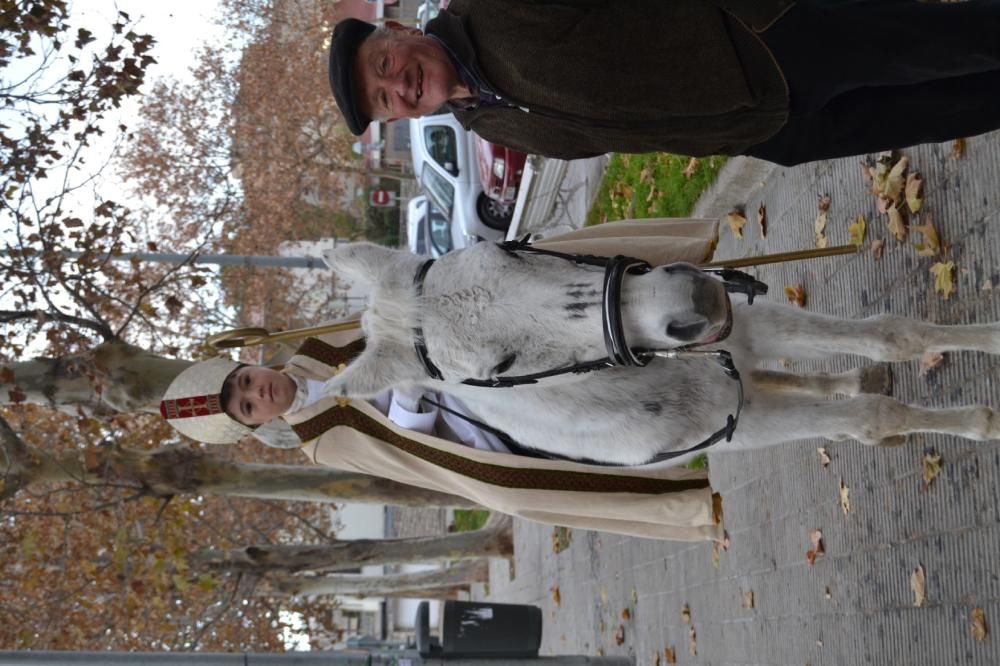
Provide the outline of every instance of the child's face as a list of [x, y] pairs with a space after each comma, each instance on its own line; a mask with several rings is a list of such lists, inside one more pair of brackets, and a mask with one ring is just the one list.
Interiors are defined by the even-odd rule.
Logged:
[[229, 415], [244, 424], [252, 426], [264, 424], [285, 413], [292, 404], [297, 388], [295, 383], [289, 376], [269, 368], [258, 366], [245, 366], [236, 370], [226, 381], [231, 383], [228, 400], [224, 408]]

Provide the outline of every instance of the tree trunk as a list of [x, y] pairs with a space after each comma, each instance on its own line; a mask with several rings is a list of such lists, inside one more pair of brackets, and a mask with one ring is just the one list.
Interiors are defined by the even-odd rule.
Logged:
[[335, 574], [320, 576], [268, 576], [266, 585], [257, 589], [257, 594], [265, 596], [348, 595], [360, 597], [426, 597], [441, 594], [450, 599], [456, 591], [467, 591], [470, 583], [488, 581], [489, 567], [487, 559], [464, 561], [450, 567], [424, 572], [371, 576], [352, 574]]
[[[56, 408], [74, 414], [80, 409], [93, 414], [105, 414], [117, 412], [157, 412], [160, 399], [173, 379], [193, 362], [158, 356], [120, 341], [112, 341], [101, 344], [85, 354], [54, 358], [40, 358], [5, 365], [13, 373], [12, 382], [0, 382], [5, 390], [0, 390], [0, 404], [23, 401]], [[15, 399], [9, 390], [15, 386], [23, 395]]]
[[363, 539], [312, 545], [259, 545], [227, 550], [205, 549], [194, 554], [192, 561], [195, 565], [219, 571], [263, 573], [273, 571], [292, 573], [307, 571], [331, 571], [368, 565], [445, 561], [489, 557], [509, 557], [513, 554], [512, 521], [508, 515], [493, 513], [483, 529], [467, 532], [453, 533], [445, 536], [387, 539]]
[[0, 417], [0, 452], [5, 453], [0, 459], [0, 499], [11, 496], [31, 485], [44, 482], [73, 481], [92, 484], [110, 484], [130, 486], [160, 497], [183, 494], [211, 494], [282, 500], [331, 503], [352, 502], [382, 503], [404, 506], [445, 506], [470, 507], [476, 505], [463, 498], [403, 484], [384, 479], [317, 466], [249, 464], [223, 460], [209, 453], [184, 446], [163, 447], [148, 451], [109, 446], [97, 447], [54, 455], [25, 445], [4, 420]]

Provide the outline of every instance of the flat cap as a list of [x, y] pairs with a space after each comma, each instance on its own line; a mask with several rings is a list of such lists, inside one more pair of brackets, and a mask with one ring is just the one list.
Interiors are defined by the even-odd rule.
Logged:
[[356, 104], [354, 82], [354, 62], [357, 51], [363, 41], [375, 30], [375, 26], [359, 19], [350, 18], [341, 21], [335, 26], [331, 43], [328, 75], [333, 96], [351, 132], [355, 135], [361, 135], [372, 120], [359, 110]]

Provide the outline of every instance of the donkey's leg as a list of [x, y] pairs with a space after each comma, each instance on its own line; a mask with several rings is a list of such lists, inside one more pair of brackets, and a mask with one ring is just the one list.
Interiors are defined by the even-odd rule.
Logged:
[[897, 444], [899, 436], [920, 432], [943, 433], [974, 440], [988, 440], [1000, 438], [1000, 414], [985, 406], [970, 406], [955, 408], [929, 408], [907, 405], [887, 396], [868, 395], [840, 400], [814, 400], [803, 397], [762, 393], [742, 414], [732, 443], [721, 448], [757, 448], [785, 441], [814, 437], [822, 437], [835, 440], [855, 439], [866, 444]]
[[754, 386], [765, 390], [826, 396], [838, 395], [853, 396], [869, 393], [892, 394], [892, 376], [889, 364], [877, 364], [863, 368], [858, 368], [840, 373], [821, 373], [803, 374], [768, 370], [754, 369], [750, 375]]
[[760, 358], [812, 359], [824, 358], [830, 354], [853, 354], [879, 361], [898, 361], [919, 358], [926, 352], [969, 350], [1000, 353], [1000, 323], [973, 325], [939, 325], [891, 315], [879, 315], [857, 320], [839, 318], [772, 303], [760, 302], [750, 306], [743, 305], [735, 308], [736, 325], [733, 333]]

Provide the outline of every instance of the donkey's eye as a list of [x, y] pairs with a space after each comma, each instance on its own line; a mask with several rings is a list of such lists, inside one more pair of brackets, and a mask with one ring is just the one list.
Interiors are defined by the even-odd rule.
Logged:
[[498, 376], [506, 372], [512, 367], [516, 360], [516, 354], [510, 354], [493, 369], [492, 376]]

